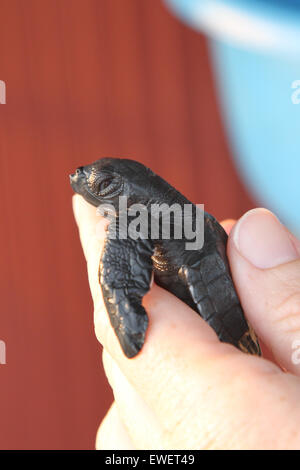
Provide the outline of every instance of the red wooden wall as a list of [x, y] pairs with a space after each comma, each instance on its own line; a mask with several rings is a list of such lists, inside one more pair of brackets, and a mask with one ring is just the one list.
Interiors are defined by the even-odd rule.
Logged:
[[7, 345], [7, 365], [0, 365], [0, 449], [70, 449], [93, 448], [96, 429], [113, 397], [102, 371], [100, 348], [94, 337], [91, 305], [85, 265], [71, 211], [71, 192], [67, 176], [77, 165], [89, 162], [103, 155], [130, 156], [149, 165], [195, 201], [201, 203], [218, 218], [236, 217], [252, 206], [234, 170], [219, 116], [205, 39], [176, 20], [159, 0], [0, 0], [0, 77], [7, 85], [7, 104], [0, 106], [0, 206], [1, 210], [0, 337]]

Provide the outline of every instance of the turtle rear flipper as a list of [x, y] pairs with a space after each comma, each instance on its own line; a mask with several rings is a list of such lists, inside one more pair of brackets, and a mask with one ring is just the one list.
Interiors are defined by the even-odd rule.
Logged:
[[130, 358], [138, 354], [144, 343], [146, 330], [148, 325], [148, 319], [147, 314], [142, 304], [142, 300], [145, 294], [149, 291], [152, 274], [152, 262], [151, 258], [153, 251], [150, 240], [119, 239], [121, 238], [111, 239], [108, 233], [101, 259], [99, 271], [99, 278], [105, 305], [112, 325], [125, 355]]
[[183, 266], [180, 270], [180, 276], [184, 278], [194, 302], [200, 315], [215, 331], [222, 342], [226, 342], [234, 345], [242, 351], [252, 354], [261, 355], [259, 344], [253, 329], [249, 326], [245, 317], [235, 290], [229, 270], [228, 264], [217, 250], [201, 258], [191, 266]]

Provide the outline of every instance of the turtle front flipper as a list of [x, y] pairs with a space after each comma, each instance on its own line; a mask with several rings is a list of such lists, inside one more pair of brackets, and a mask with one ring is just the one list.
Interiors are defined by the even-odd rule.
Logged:
[[152, 261], [151, 257], [153, 253], [152, 245], [150, 240], [133, 240], [132, 238], [120, 239], [118, 235], [116, 239], [111, 238], [109, 233], [108, 233], [100, 263], [99, 272], [99, 278], [105, 305], [112, 325], [125, 355], [129, 358], [131, 358], [138, 354], [144, 343], [146, 330], [148, 325], [148, 318], [145, 310], [142, 305], [143, 296], [149, 291], [152, 274]]
[[181, 278], [184, 278], [194, 302], [200, 315], [215, 331], [221, 341], [232, 344], [244, 352], [256, 355], [261, 355], [259, 344], [253, 329], [249, 325], [245, 317], [233, 284], [227, 261], [223, 257], [217, 250], [207, 254], [198, 260], [191, 266], [183, 266], [180, 270], [179, 274]]

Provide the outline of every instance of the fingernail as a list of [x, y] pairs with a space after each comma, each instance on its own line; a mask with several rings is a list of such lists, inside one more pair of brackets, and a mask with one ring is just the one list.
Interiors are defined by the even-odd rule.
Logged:
[[265, 269], [274, 267], [294, 260], [299, 258], [299, 254], [288, 231], [272, 213], [265, 209], [253, 209], [246, 213], [238, 222], [234, 228], [233, 239], [236, 246], [240, 253], [251, 263], [258, 268]]

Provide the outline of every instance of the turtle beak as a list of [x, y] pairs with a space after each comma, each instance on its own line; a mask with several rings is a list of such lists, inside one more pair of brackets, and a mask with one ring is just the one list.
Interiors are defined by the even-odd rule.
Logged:
[[69, 175], [70, 181], [70, 183], [74, 191], [80, 193], [80, 188], [82, 184], [85, 179], [85, 175], [83, 169], [83, 167], [80, 167], [76, 169], [75, 173]]

